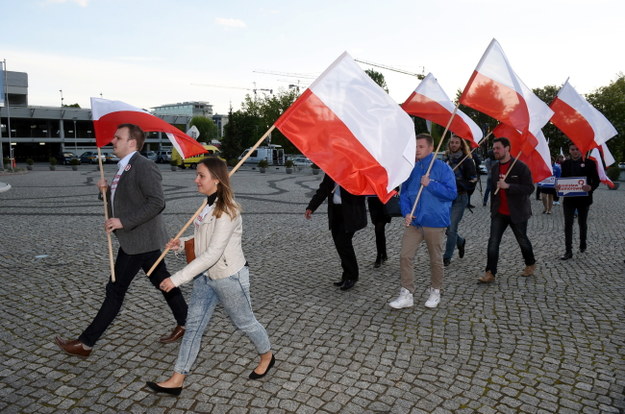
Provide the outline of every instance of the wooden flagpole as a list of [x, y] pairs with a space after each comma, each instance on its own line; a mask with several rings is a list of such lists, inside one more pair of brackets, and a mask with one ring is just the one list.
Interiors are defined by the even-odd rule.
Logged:
[[[236, 165], [229, 173], [230, 178], [250, 156], [253, 151], [256, 150], [275, 128], [275, 125], [272, 125], [267, 131], [246, 154]], [[179, 239], [202, 211], [207, 204], [206, 198], [201, 205], [190, 219], [186, 223], [183, 227], [177, 234], [173, 239]], [[149, 277], [158, 265], [168, 253], [170, 249], [166, 247], [165, 249], [146, 274]]]
[[[111, 275], [111, 279], [113, 283], [116, 281], [114, 263], [113, 257], [112, 242], [111, 236], [110, 232], [106, 231], [107, 238], [108, 244], [109, 260]], [[101, 189], [104, 205], [104, 209], [105, 221], [109, 220], [108, 209], [108, 203], [106, 193], [106, 189]], [[100, 172], [100, 176], [101, 180], [104, 180], [104, 173], [103, 169], [102, 156], [100, 147], [97, 147], [98, 151], [98, 159]]]
[[[453, 119], [457, 113], [460, 103], [459, 101], [455, 107], [442, 135], [440, 140], [435, 151], [433, 152], [433, 156], [431, 160], [425, 175], [429, 177], [430, 172], [432, 168], [433, 164], [436, 159], [436, 155], [440, 149], [441, 146], [444, 139], [445, 135], [448, 131]], [[423, 190], [423, 186], [421, 184], [416, 198], [410, 213], [411, 218], [413, 216], [417, 205]], [[410, 226], [407, 222], [406, 227]]]
[[[521, 155], [522, 153], [522, 151], [519, 151], [518, 155], [517, 153], [517, 157], [515, 157], [513, 162], [510, 166], [505, 175], [503, 178], [504, 181], [510, 173], [515, 164]], [[495, 190], [494, 194], [496, 195], [499, 191], [499, 187]]]

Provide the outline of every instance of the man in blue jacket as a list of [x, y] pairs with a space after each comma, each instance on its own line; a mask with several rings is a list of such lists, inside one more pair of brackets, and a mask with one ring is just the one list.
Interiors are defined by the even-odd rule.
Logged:
[[[415, 291], [413, 261], [422, 240], [426, 243], [430, 260], [431, 280], [430, 296], [424, 306], [430, 308], [436, 308], [440, 301], [440, 292], [443, 282], [443, 242], [446, 228], [450, 225], [450, 213], [452, 202], [457, 196], [455, 176], [450, 167], [436, 158], [428, 175], [427, 172], [433, 157], [433, 138], [428, 134], [418, 134], [416, 138], [416, 162], [414, 168], [406, 182], [402, 186], [400, 198], [401, 213], [405, 217], [406, 227], [402, 241], [400, 256], [400, 281], [401, 287], [399, 296], [388, 304], [395, 309], [399, 309], [413, 306], [414, 300], [413, 295]], [[413, 214], [412, 210], [421, 186], [423, 189]]]

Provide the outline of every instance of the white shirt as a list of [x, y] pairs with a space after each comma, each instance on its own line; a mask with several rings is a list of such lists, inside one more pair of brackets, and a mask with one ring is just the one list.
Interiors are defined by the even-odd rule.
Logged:
[[111, 206], [113, 213], [114, 217], [114, 199], [116, 188], [118, 184], [120, 178], [124, 171], [127, 171], [127, 168], [129, 161], [132, 157], [137, 151], [133, 151], [120, 160], [117, 164], [118, 168], [116, 175], [115, 175], [111, 184], [111, 201], [110, 199]]

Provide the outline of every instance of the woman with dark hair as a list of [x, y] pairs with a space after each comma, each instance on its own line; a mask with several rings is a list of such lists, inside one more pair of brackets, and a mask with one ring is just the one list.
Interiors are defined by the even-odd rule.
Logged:
[[[179, 395], [185, 380], [199, 352], [202, 337], [217, 304], [221, 304], [235, 326], [246, 334], [254, 345], [260, 357], [259, 365], [249, 374], [249, 379], [259, 379], [266, 375], [275, 363], [268, 336], [263, 326], [256, 320], [251, 307], [249, 271], [241, 246], [242, 228], [241, 210], [233, 195], [225, 162], [215, 157], [204, 158], [198, 165], [195, 180], [199, 192], [208, 197], [208, 204], [194, 221], [194, 250], [196, 257], [181, 270], [161, 282], [160, 288], [166, 292], [187, 282], [193, 280], [193, 289], [186, 324], [186, 328], [172, 376], [162, 383], [147, 382], [147, 386], [156, 392]], [[171, 239], [167, 247], [175, 251], [184, 250], [184, 242], [192, 238]]]

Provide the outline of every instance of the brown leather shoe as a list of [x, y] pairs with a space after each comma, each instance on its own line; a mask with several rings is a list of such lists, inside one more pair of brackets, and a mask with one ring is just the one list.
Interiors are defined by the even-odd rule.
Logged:
[[521, 276], [528, 277], [533, 275], [536, 268], [536, 264], [534, 264], [532, 265], [526, 266], [522, 273], [521, 272]]
[[55, 342], [62, 350], [68, 354], [85, 358], [89, 356], [92, 350], [93, 349], [85, 349], [80, 341], [76, 340], [66, 340], [60, 337], [56, 337]]
[[164, 343], [172, 343], [178, 341], [184, 335], [185, 329], [185, 328], [179, 325], [177, 325], [172, 331], [169, 335], [162, 336], [159, 340], [159, 342]]
[[478, 283], [491, 283], [495, 281], [495, 275], [493, 275], [491, 271], [486, 271], [484, 275], [478, 279]]

